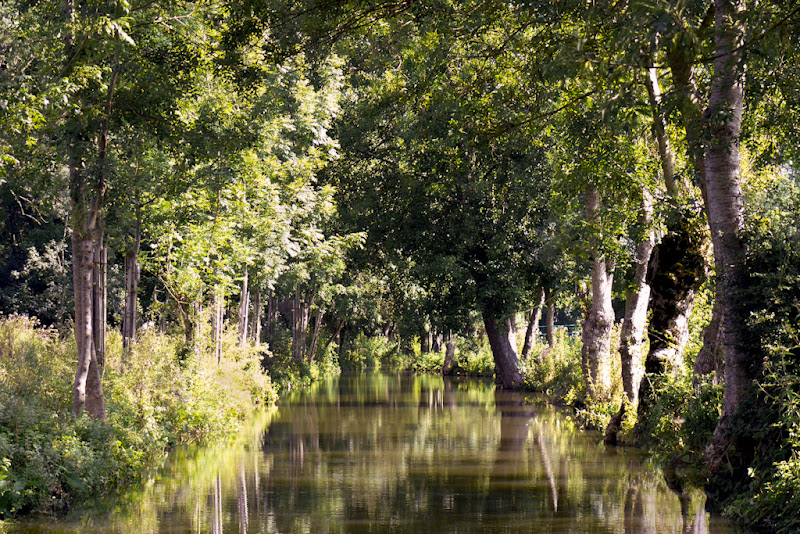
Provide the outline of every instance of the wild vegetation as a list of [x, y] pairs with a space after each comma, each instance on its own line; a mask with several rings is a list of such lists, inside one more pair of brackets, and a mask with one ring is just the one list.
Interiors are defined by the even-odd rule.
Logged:
[[281, 391], [331, 372], [377, 368], [493, 376], [500, 387], [538, 390], [574, 407], [582, 423], [604, 430], [606, 444], [635, 443], [656, 451], [672, 489], [703, 484], [712, 506], [757, 529], [789, 532], [800, 528], [797, 372], [800, 323], [798, 140], [800, 5], [796, 2], [728, 0], [509, 2], [478, 0], [419, 2], [250, 2], [11, 0], [0, 5], [0, 477], [0, 514], [63, 510], [84, 498], [132, 483], [174, 445], [215, 439], [234, 431], [237, 421]]

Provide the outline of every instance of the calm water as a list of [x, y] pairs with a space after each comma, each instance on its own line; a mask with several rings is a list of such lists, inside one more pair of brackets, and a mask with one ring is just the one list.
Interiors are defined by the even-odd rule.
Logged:
[[721, 522], [711, 521], [702, 509], [702, 494], [682, 503], [640, 453], [631, 450], [605, 451], [599, 436], [579, 431], [567, 416], [550, 406], [525, 403], [521, 394], [496, 391], [492, 384], [472, 381], [450, 382], [434, 376], [360, 376], [335, 378], [285, 398], [276, 410], [262, 416], [233, 445], [174, 456], [162, 476], [103, 518], [87, 516], [57, 525], [42, 522], [4, 527], [12, 533], [76, 532], [344, 533], [431, 532], [642, 533], [734, 533]]

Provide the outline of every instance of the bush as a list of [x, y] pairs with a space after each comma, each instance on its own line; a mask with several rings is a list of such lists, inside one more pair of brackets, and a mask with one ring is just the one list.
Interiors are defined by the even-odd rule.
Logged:
[[71, 414], [71, 388], [75, 365], [73, 338], [60, 339], [54, 331], [38, 327], [34, 320], [19, 316], [0, 318], [0, 516], [34, 512], [60, 512], [68, 510], [77, 503], [86, 503], [140, 481], [145, 471], [157, 466], [168, 450], [178, 445], [211, 442], [232, 434], [256, 406], [274, 402], [276, 394], [269, 378], [261, 369], [259, 355], [251, 348], [239, 349], [234, 331], [226, 333], [225, 349], [219, 361], [207, 352], [191, 352], [182, 355], [181, 344], [177, 339], [151, 330], [142, 331], [140, 340], [130, 354], [123, 356], [120, 335], [109, 332], [107, 360], [103, 382], [109, 416], [107, 423]]

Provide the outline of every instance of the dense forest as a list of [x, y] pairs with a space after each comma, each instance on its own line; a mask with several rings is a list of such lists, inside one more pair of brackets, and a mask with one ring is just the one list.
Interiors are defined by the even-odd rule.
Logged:
[[604, 431], [606, 445], [634, 444], [654, 451], [673, 490], [703, 485], [710, 507], [755, 528], [786, 533], [800, 528], [800, 181], [798, 170], [800, 91], [800, 3], [793, 0], [546, 1], [450, 0], [419, 1], [7, 0], [0, 7], [0, 517], [65, 509], [89, 495], [125, 487], [177, 443], [207, 442], [232, 431], [254, 406], [271, 402], [278, 391], [327, 373], [376, 367], [493, 376], [499, 387], [539, 391], [571, 406], [584, 425]]

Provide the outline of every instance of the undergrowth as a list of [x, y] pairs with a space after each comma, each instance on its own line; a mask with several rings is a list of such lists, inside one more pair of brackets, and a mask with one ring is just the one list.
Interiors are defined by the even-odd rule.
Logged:
[[119, 334], [109, 332], [107, 359], [103, 379], [108, 415], [106, 422], [71, 414], [71, 390], [75, 367], [75, 349], [73, 337], [61, 338], [57, 332], [39, 327], [35, 320], [20, 316], [0, 317], [0, 517], [29, 513], [61, 513], [139, 482], [146, 471], [158, 466], [167, 451], [179, 445], [215, 442], [232, 434], [256, 406], [275, 402], [276, 392], [269, 378], [261, 369], [258, 355], [253, 349], [239, 350], [233, 332], [226, 333], [226, 349], [219, 359], [204, 351], [183, 351], [177, 339], [152, 330], [142, 330], [139, 341], [129, 354], [123, 354]]

